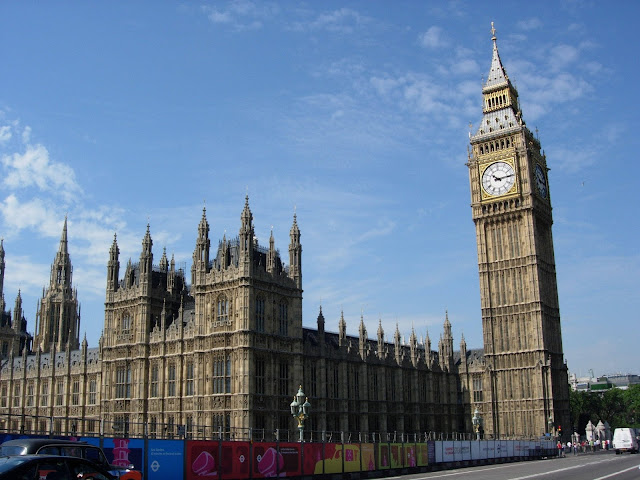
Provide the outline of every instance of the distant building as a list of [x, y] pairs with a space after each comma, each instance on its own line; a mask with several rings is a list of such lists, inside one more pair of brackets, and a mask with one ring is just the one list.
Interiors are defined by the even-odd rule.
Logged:
[[640, 376], [635, 374], [610, 374], [595, 378], [591, 377], [582, 377], [578, 378], [574, 373], [570, 378], [570, 382], [571, 388], [575, 391], [580, 391], [585, 392], [589, 391], [602, 393], [613, 388], [618, 388], [624, 390], [628, 389], [632, 385], [640, 384]]

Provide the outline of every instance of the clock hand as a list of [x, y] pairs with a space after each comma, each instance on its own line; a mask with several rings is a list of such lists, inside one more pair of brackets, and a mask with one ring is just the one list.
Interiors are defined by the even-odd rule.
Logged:
[[492, 175], [495, 181], [501, 181], [509, 177], [511, 177], [515, 175], [513, 174], [509, 174], [501, 177], [498, 177], [494, 175]]

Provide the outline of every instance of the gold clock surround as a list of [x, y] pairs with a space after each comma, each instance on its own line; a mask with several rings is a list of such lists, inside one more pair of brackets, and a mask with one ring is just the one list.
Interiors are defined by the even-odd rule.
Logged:
[[[518, 185], [518, 176], [515, 162], [511, 159], [495, 159], [495, 158], [490, 161], [484, 162], [478, 166], [478, 174], [479, 186], [481, 197], [481, 201], [494, 200], [499, 198], [503, 198], [511, 196], [519, 192]], [[488, 169], [497, 164], [505, 164], [513, 173], [513, 183], [504, 193], [492, 194], [488, 192], [483, 184], [485, 175]]]

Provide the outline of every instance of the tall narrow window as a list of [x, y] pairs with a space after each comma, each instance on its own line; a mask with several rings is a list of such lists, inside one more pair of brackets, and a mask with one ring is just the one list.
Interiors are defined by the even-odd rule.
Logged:
[[226, 297], [223, 296], [218, 299], [217, 310], [217, 322], [227, 322], [229, 318], [229, 310], [228, 312], [229, 305], [228, 301]]
[[220, 358], [214, 361], [213, 384], [213, 393], [216, 394], [231, 393], [231, 363], [230, 356], [226, 356], [225, 358]]
[[291, 392], [288, 391], [289, 385], [289, 364], [284, 362], [279, 363], [279, 368], [278, 391], [279, 395], [288, 396]]
[[56, 405], [59, 406], [63, 405], [64, 391], [64, 384], [63, 380], [59, 380], [57, 383], [56, 390]]
[[75, 406], [79, 405], [80, 389], [80, 384], [79, 380], [74, 380], [72, 386], [72, 397], [71, 402], [73, 406]]
[[283, 300], [279, 305], [279, 335], [288, 335], [288, 306]]
[[255, 364], [256, 394], [265, 394], [265, 361], [262, 359], [256, 359]]
[[92, 378], [89, 382], [89, 386], [88, 403], [90, 405], [94, 405], [96, 404], [97, 384], [96, 380]]
[[176, 396], [176, 368], [175, 364], [170, 364], [168, 368], [168, 396]]
[[[49, 387], [48, 380], [47, 382], [46, 380], [42, 382], [41, 389], [41, 400], [40, 404], [43, 406], [48, 406], [49, 392]], [[2, 395], [2, 402], [4, 402], [6, 398], [6, 387], [3, 386]]]
[[186, 396], [190, 396], [194, 395], [194, 366], [193, 362], [188, 362], [186, 366]]
[[14, 386], [14, 393], [13, 406], [16, 407], [20, 406], [20, 385], [18, 384]]
[[231, 361], [230, 356], [226, 356], [225, 369], [225, 393], [231, 393]]
[[150, 416], [149, 421], [149, 436], [155, 438], [157, 434], [157, 420], [155, 416]]
[[265, 328], [265, 301], [263, 297], [258, 297], [256, 301], [256, 330], [260, 332], [264, 332]]
[[153, 365], [151, 370], [150, 393], [150, 397], [158, 397], [159, 389], [158, 390], [159, 380], [159, 369], [157, 365]]
[[131, 367], [127, 366], [121, 366], [116, 368], [116, 398], [131, 398]]
[[31, 408], [34, 404], [34, 382], [30, 381], [27, 386], [26, 406]]
[[310, 388], [311, 386], [310, 395], [312, 397], [317, 397], [317, 369], [315, 364], [311, 364], [309, 369], [310, 375], [309, 374], [310, 380]]

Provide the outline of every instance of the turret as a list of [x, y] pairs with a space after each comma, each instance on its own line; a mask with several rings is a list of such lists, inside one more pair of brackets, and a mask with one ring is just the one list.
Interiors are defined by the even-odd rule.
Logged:
[[267, 259], [267, 264], [266, 269], [268, 273], [274, 274], [276, 267], [276, 255], [275, 244], [273, 234], [273, 230], [272, 228], [269, 240], [269, 249]]
[[68, 251], [67, 230], [67, 217], [65, 216], [63, 228], [58, 251], [51, 267], [50, 286], [58, 285], [64, 290], [69, 291], [72, 283], [72, 267]]
[[293, 220], [293, 224], [290, 231], [289, 260], [289, 277], [295, 281], [297, 287], [301, 289], [302, 287], [302, 268], [301, 257], [302, 249], [300, 241], [300, 232], [297, 223], [296, 213], [294, 215]]
[[445, 317], [444, 328], [444, 332], [440, 342], [439, 348], [440, 352], [440, 363], [442, 369], [448, 371], [452, 371], [453, 367], [453, 337], [451, 331], [451, 325], [448, 318], [448, 312], [446, 312]]
[[13, 322], [12, 326], [14, 331], [16, 335], [19, 335], [21, 330], [23, 316], [22, 303], [21, 293], [20, 289], [19, 290], [15, 302], [13, 313]]
[[379, 326], [377, 332], [377, 347], [378, 357], [382, 360], [385, 356], [385, 350], [384, 331], [381, 323], [381, 319], [379, 319]]
[[325, 319], [322, 312], [322, 307], [320, 306], [319, 314], [317, 318], [317, 324], [319, 339], [322, 343], [324, 341], [325, 325]]
[[172, 294], [175, 287], [175, 279], [176, 275], [175, 266], [174, 254], [172, 254], [172, 257], [170, 263], [169, 271], [167, 277], [167, 291]]
[[166, 254], [166, 247], [163, 248], [163, 253], [159, 263], [159, 267], [161, 272], [166, 273], [168, 270], [168, 260]]
[[148, 223], [146, 232], [142, 242], [142, 251], [141, 251], [139, 267], [140, 271], [140, 276], [139, 281], [140, 285], [149, 288], [151, 284], [152, 270], [153, 262], [152, 245], [153, 243], [150, 234], [150, 227]]
[[344, 315], [342, 310], [341, 315], [339, 323], [339, 346], [342, 346], [341, 347], [346, 345], [346, 323], [344, 319]]
[[117, 237], [114, 232], [114, 238], [109, 253], [109, 260], [107, 266], [107, 292], [113, 292], [117, 291], [118, 287], [119, 269], [119, 255], [120, 251], [117, 242]]
[[202, 216], [198, 228], [198, 235], [196, 240], [196, 244], [193, 255], [192, 274], [192, 284], [200, 283], [199, 275], [205, 274], [208, 272], [210, 256], [209, 224], [206, 217], [206, 208], [203, 207]]
[[362, 359], [364, 359], [367, 355], [367, 331], [364, 322], [362, 314], [361, 316], [359, 328], [359, 352]]
[[410, 344], [411, 360], [413, 366], [416, 367], [418, 363], [419, 358], [418, 355], [418, 346], [417, 337], [415, 333], [414, 327], [412, 325], [412, 329], [409, 344]]
[[394, 348], [395, 358], [397, 363], [400, 364], [402, 363], [402, 357], [401, 336], [399, 330], [398, 323], [396, 323], [396, 329], [394, 335]]
[[466, 342], [464, 336], [464, 334], [461, 335], [460, 350], [460, 355], [461, 365], [466, 365], [467, 361], [467, 347]]
[[248, 201], [248, 194], [245, 198], [245, 205], [241, 215], [241, 226], [239, 234], [240, 252], [240, 268], [243, 275], [247, 276], [251, 276], [253, 254], [254, 234], [254, 230], [252, 222], [253, 218]]
[[73, 350], [79, 348], [79, 316], [77, 292], [72, 286], [72, 266], [68, 251], [67, 228], [67, 220], [65, 216], [59, 247], [51, 267], [51, 272], [49, 288], [43, 291], [43, 295], [37, 310], [36, 327], [36, 335], [34, 341], [34, 348], [40, 348], [45, 352], [50, 352], [55, 343], [57, 351], [63, 351], [68, 343]]

